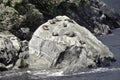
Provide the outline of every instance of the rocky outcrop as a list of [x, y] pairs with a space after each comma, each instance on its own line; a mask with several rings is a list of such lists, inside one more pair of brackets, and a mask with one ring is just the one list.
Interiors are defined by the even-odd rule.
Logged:
[[28, 52], [29, 54], [28, 49], [28, 41], [24, 40], [26, 41], [21, 41], [21, 47], [18, 60], [17, 60], [13, 69], [26, 68], [28, 68], [29, 65], [27, 60], [29, 57], [29, 56]]
[[93, 35], [90, 31], [83, 27], [79, 25], [73, 20], [65, 16], [57, 16], [56, 18], [49, 20], [45, 23], [40, 26], [35, 32], [32, 37], [32, 38], [29, 43], [29, 56], [30, 54], [29, 63], [29, 68], [38, 69], [61, 69], [65, 72], [67, 73], [79, 71], [82, 68], [91, 68], [103, 66], [109, 66], [111, 62], [114, 58], [113, 55], [108, 48]]
[[[116, 13], [104, 3], [102, 1], [98, 0], [0, 0], [0, 31], [7, 30], [11, 31], [14, 35], [18, 37], [22, 40], [30, 40], [31, 37], [34, 31], [42, 24], [48, 20], [55, 17], [59, 15], [66, 15], [72, 19], [73, 19], [79, 24], [85, 27], [90, 30], [90, 31], [96, 35], [98, 35], [110, 33], [110, 30], [115, 28], [120, 27], [120, 16]], [[27, 32], [22, 31], [23, 27], [25, 29], [29, 28], [29, 32], [25, 33]]]
[[[45, 21], [43, 19], [43, 15], [38, 9], [37, 10], [33, 4], [30, 3], [29, 4], [27, 0], [23, 1], [25, 0], [1, 0], [0, 3], [0, 12], [1, 10], [0, 15], [0, 31], [3, 31], [8, 30], [16, 36], [20, 38], [22, 40], [29, 40], [31, 37], [31, 33], [33, 33], [38, 26]], [[27, 33], [21, 30], [24, 28], [29, 28], [30, 32], [28, 33], [27, 31]]]
[[[39, 43], [34, 47], [40, 55], [38, 58], [38, 56], [33, 54], [33, 59], [34, 57], [37, 62], [32, 64], [32, 68], [34, 64], [35, 64], [34, 69], [36, 67], [36, 63], [41, 64], [39, 67], [49, 68], [52, 67], [64, 69], [62, 68], [66, 65], [71, 67], [66, 67], [65, 66], [66, 70], [72, 68], [71, 70], [75, 69], [75, 67], [94, 67], [101, 66], [107, 64], [109, 64], [109, 59], [108, 57], [110, 56], [110, 59], [114, 56], [110, 55], [106, 57], [107, 54], [110, 53], [108, 49], [105, 48], [106, 53], [105, 51], [104, 53], [104, 46], [102, 46], [101, 42], [98, 44], [99, 42], [93, 45], [94, 42], [91, 38], [89, 39], [88, 40], [88, 36], [81, 37], [80, 35], [84, 35], [84, 32], [78, 31], [75, 33], [76, 31], [74, 27], [69, 29], [68, 26], [70, 24], [74, 26], [75, 21], [78, 23], [76, 27], [80, 27], [80, 31], [81, 29], [81, 25], [87, 28], [89, 30], [96, 35], [98, 35], [110, 33], [110, 30], [115, 28], [120, 27], [120, 16], [105, 4], [99, 0], [0, 0], [0, 38], [1, 36], [0, 43], [0, 69], [5, 70], [9, 69], [13, 67], [16, 69], [19, 68], [24, 68], [29, 66], [28, 63], [27, 58], [29, 57], [28, 52], [28, 41], [26, 41], [27, 40], [30, 40], [33, 33], [39, 26], [40, 25], [48, 20], [47, 24], [42, 26], [44, 35], [43, 33], [39, 35], [35, 32], [36, 33], [38, 38], [37, 39], [34, 35], [30, 43], [33, 44], [32, 42], [35, 38], [35, 41], [40, 39], [42, 42], [42, 40], [47, 37], [48, 41], [40, 43], [36, 42], [37, 43]], [[54, 54], [45, 56], [44, 54], [40, 54], [41, 52], [39, 49], [42, 48], [38, 45], [45, 43], [46, 46], [41, 46], [44, 48], [44, 47], [47, 49], [41, 49], [43, 50], [42, 53], [46, 53], [53, 51]], [[63, 17], [63, 19], [59, 19], [59, 17], [52, 20], [49, 20], [59, 15], [66, 15], [72, 19], [65, 17]], [[88, 59], [88, 64], [84, 65], [83, 61], [81, 61], [85, 59], [80, 59], [81, 56], [86, 57], [84, 58]], [[82, 54], [87, 54], [86, 48], [89, 52], [90, 49], [90, 54], [93, 55], [97, 53], [97, 55], [90, 57], [92, 56], [86, 56]], [[50, 46], [57, 46], [54, 48], [55, 47], [48, 48], [50, 47], [45, 47], [51, 42]], [[52, 25], [56, 26], [56, 28], [48, 29]], [[100, 50], [99, 48], [95, 48], [94, 45], [96, 46], [96, 45], [100, 45]], [[10, 36], [9, 34], [5, 34], [4, 31], [6, 31], [10, 32]], [[59, 25], [64, 27], [65, 28], [57, 27], [57, 26]], [[59, 43], [59, 38], [62, 42]], [[75, 66], [72, 66], [72, 64], [76, 64]], [[51, 57], [49, 58], [48, 56], [52, 56], [52, 59]], [[79, 63], [80, 61], [80, 65], [76, 65]], [[41, 40], [41, 36], [44, 38], [42, 39]], [[102, 48], [103, 52], [100, 51]], [[67, 18], [67, 20], [63, 20], [65, 18], [65, 19]], [[44, 33], [46, 31], [49, 33]], [[29, 46], [33, 48], [34, 46], [33, 46]], [[101, 55], [105, 55], [103, 56], [101, 58]], [[42, 66], [44, 65], [47, 66], [47, 67]], [[25, 40], [25, 41], [20, 41], [21, 40]], [[93, 41], [93, 42], [90, 42], [90, 40]], [[49, 30], [51, 31], [53, 32], [49, 32]], [[49, 40], [49, 39], [53, 41], [49, 41]], [[78, 52], [76, 52], [77, 50], [78, 48]], [[61, 60], [61, 56], [63, 57]], [[96, 41], [96, 38], [92, 38], [95, 39]], [[79, 43], [75, 43], [78, 42], [79, 40]], [[49, 22], [50, 25], [48, 25]], [[20, 40], [17, 39], [19, 38]], [[34, 48], [33, 51], [34, 53]], [[55, 53], [54, 51], [55, 48]], [[42, 58], [40, 57], [43, 56]], [[34, 63], [34, 59], [33, 60]]]
[[[25, 61], [28, 57], [28, 44], [27, 46], [28, 42], [24, 41], [20, 41], [17, 37], [7, 31], [8, 32], [0, 33], [0, 71], [2, 71], [12, 69], [24, 68], [28, 66], [25, 66], [27, 65], [27, 61], [26, 63]], [[26, 64], [24, 65], [22, 64]]]
[[10, 34], [9, 35], [1, 34], [0, 35], [0, 63], [5, 65], [6, 68], [12, 68], [15, 64], [15, 63], [17, 60], [19, 53], [18, 55], [18, 51], [20, 50], [20, 44], [18, 39], [17, 41], [17, 39], [14, 35]]

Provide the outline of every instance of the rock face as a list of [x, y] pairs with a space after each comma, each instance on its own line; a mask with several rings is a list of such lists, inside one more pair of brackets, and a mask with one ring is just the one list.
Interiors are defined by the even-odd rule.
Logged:
[[[54, 18], [55, 16], [62, 15], [66, 15], [72, 19], [74, 19], [78, 24], [83, 26], [90, 30], [90, 31], [96, 35], [98, 35], [110, 33], [110, 30], [115, 28], [120, 27], [120, 16], [114, 11], [110, 8], [104, 3], [100, 0], [0, 0], [0, 31], [6, 30], [10, 30], [14, 35], [18, 37], [22, 40], [30, 40], [31, 37], [33, 33], [39, 26], [40, 25], [44, 23], [48, 20]], [[27, 30], [27, 28], [29, 28], [29, 32], [25, 33], [22, 30], [23, 28]]]
[[18, 39], [16, 39], [18, 38], [11, 34], [10, 35], [0, 34], [0, 63], [4, 65], [5, 65], [6, 69], [8, 68], [12, 68], [15, 64], [18, 58], [19, 53], [18, 53], [20, 49], [20, 44]]
[[0, 31], [0, 71], [10, 70], [9, 69], [11, 70], [12, 69], [24, 68], [28, 66], [27, 62], [26, 61], [27, 57], [28, 59], [28, 42], [26, 41], [21, 41], [15, 36], [7, 31], [8, 32], [1, 33]]
[[40, 26], [34, 33], [29, 43], [29, 51], [30, 57], [29, 64], [30, 64], [29, 68], [42, 69], [50, 69], [52, 68], [61, 69], [65, 72], [75, 72], [82, 68], [89, 68], [103, 66], [109, 66], [111, 61], [114, 59], [113, 55], [106, 46], [99, 41], [91, 32], [90, 34], [90, 31], [83, 27], [79, 25], [73, 20], [65, 16], [57, 16], [56, 18], [49, 20], [45, 23]]

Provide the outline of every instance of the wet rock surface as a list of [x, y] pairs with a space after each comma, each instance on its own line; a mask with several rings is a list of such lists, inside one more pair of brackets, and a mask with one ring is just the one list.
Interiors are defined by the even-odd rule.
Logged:
[[[85, 28], [79, 25], [73, 20], [65, 16], [57, 16], [56, 18], [49, 20], [45, 23], [40, 26], [35, 32], [32, 37], [32, 38], [29, 43], [29, 56], [30, 54], [29, 63], [29, 68], [36, 69], [58, 69], [62, 70], [66, 73], [75, 72], [79, 71], [82, 68], [91, 68], [100, 67], [109, 66], [110, 64], [114, 59], [113, 55], [107, 47], [101, 42], [89, 31]], [[54, 20], [54, 24], [50, 22]]]

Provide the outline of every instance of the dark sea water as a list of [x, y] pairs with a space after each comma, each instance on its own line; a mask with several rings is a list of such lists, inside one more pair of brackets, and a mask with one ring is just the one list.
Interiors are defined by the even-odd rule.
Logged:
[[33, 75], [26, 73], [22, 74], [24, 73], [20, 74], [19, 72], [19, 75], [15, 75], [13, 76], [12, 74], [8, 74], [11, 76], [6, 76], [2, 78], [0, 78], [0, 80], [120, 80], [120, 69], [109, 69], [108, 71], [104, 71], [104, 68], [103, 71], [95, 70], [97, 71], [92, 72], [88, 73], [90, 72], [76, 75], [72, 75], [70, 76], [71, 75], [67, 76], [41, 76], [40, 74], [38, 75]]
[[120, 13], [120, 0], [101, 0], [103, 1], [110, 7], [114, 9], [116, 12]]
[[0, 74], [0, 80], [120, 80], [120, 29], [117, 29], [112, 31], [114, 33], [107, 35], [98, 37], [98, 39], [102, 41], [102, 42], [108, 46], [115, 56], [116, 60], [116, 62], [115, 63], [111, 63], [113, 64], [109, 67], [105, 68], [99, 68], [86, 71], [81, 72], [71, 75], [63, 75], [62, 72], [52, 71], [43, 71], [45, 70], [41, 71], [37, 70], [38, 71], [32, 70], [22, 70], [16, 71], [16, 70], [14, 71], [4, 72]]

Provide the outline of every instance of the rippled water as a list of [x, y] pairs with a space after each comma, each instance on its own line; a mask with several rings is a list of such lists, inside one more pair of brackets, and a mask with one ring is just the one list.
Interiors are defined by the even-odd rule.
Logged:
[[54, 72], [54, 73], [46, 71], [25, 71], [19, 72], [21, 71], [16, 72], [13, 72], [13, 71], [6, 74], [4, 74], [1, 76], [0, 77], [1, 77], [0, 80], [120, 80], [120, 68], [97, 68], [99, 69], [95, 69], [85, 72], [81, 72], [76, 74], [70, 75], [64, 75], [60, 72]]
[[99, 68], [86, 71], [81, 72], [71, 75], [63, 75], [62, 72], [56, 71], [47, 71], [43, 70], [43, 71], [28, 70], [14, 71], [4, 72], [0, 74], [0, 80], [120, 80], [120, 29], [117, 29], [112, 31], [114, 33], [112, 34], [108, 34], [110, 35], [98, 37], [98, 39], [102, 41], [103, 43], [107, 45], [114, 54], [116, 59], [118, 60], [109, 67], [107, 68]]
[[103, 1], [110, 7], [112, 7], [116, 12], [120, 13], [120, 0], [101, 0]]

